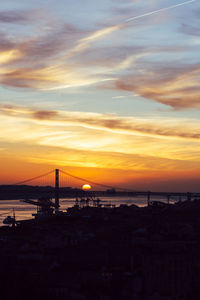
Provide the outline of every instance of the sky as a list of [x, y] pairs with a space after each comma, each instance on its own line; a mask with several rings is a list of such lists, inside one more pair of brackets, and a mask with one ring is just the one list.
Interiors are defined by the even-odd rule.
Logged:
[[200, 1], [162, 0], [83, 0], [29, 0], [8, 0], [2, 2], [0, 8], [0, 142], [0, 184], [11, 184], [21, 180], [41, 174], [55, 168], [59, 168], [75, 175], [105, 184], [141, 190], [166, 191], [200, 191], [200, 18]]

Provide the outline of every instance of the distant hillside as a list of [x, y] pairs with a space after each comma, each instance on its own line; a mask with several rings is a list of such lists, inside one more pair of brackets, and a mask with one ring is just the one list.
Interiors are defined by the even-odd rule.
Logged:
[[[0, 185], [0, 200], [6, 200], [25, 199], [27, 198], [31, 199], [35, 199], [41, 197], [49, 197], [53, 198], [55, 195], [55, 191], [54, 187], [50, 186], [42, 186], [20, 185]], [[135, 192], [117, 192], [113, 189], [109, 189], [105, 191], [84, 191], [80, 189], [68, 187], [61, 187], [59, 190], [59, 194], [60, 198], [86, 197], [103, 196], [109, 197], [110, 196], [135, 196]]]

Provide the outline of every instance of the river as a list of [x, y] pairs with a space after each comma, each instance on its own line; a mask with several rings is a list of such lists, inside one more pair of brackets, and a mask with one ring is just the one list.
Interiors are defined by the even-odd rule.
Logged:
[[[1, 200], [0, 203], [0, 225], [2, 225], [3, 220], [9, 215], [13, 216], [13, 210], [15, 211], [16, 219], [17, 220], [23, 220], [32, 218], [32, 214], [36, 212], [36, 206], [29, 204], [23, 202], [19, 200]], [[145, 206], [147, 205], [147, 201], [146, 197], [140, 196], [136, 197], [101, 197], [100, 199], [102, 200], [102, 204], [114, 204], [117, 206], [119, 206], [123, 204], [127, 205], [131, 205], [134, 204], [140, 206]], [[68, 208], [73, 206], [75, 202], [75, 199], [70, 198], [66, 198], [64, 199], [60, 199], [60, 209], [64, 211]], [[157, 197], [153, 197], [155, 198], [151, 200], [163, 201], [161, 202], [166, 202], [166, 198]], [[175, 199], [171, 199], [171, 203], [174, 203]]]

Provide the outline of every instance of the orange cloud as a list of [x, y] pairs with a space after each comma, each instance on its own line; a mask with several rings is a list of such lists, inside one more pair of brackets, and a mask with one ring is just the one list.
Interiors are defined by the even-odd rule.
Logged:
[[[126, 156], [121, 154], [107, 153], [91, 153], [87, 151], [68, 149], [62, 149], [58, 147], [52, 147], [24, 144], [23, 147], [19, 144], [15, 144], [15, 147], [10, 147], [14, 144], [4, 144], [5, 148], [9, 146], [9, 150], [1, 153], [1, 168], [0, 183], [5, 183], [9, 184], [47, 172], [53, 169], [58, 168], [65, 170], [77, 176], [90, 179], [94, 181], [110, 185], [119, 186], [138, 190], [183, 191], [198, 191], [200, 170], [191, 163], [190, 167], [187, 161], [184, 165], [180, 160], [179, 162], [171, 161], [171, 164], [174, 164], [174, 168], [169, 168], [169, 161], [165, 160], [160, 161], [159, 159], [151, 160], [141, 156], [139, 162], [137, 156]], [[31, 184], [54, 184], [54, 176], [48, 178], [43, 182], [36, 181]], [[67, 185], [80, 187], [82, 182], [68, 178]], [[87, 165], [87, 161], [97, 163], [98, 159], [101, 163], [101, 167], [95, 165]], [[146, 168], [138, 169], [134, 167], [140, 162], [141, 165], [146, 165]], [[61, 186], [66, 183], [66, 178], [61, 178]], [[102, 166], [102, 161], [106, 161], [106, 166]], [[76, 165], [81, 160], [82, 164]], [[132, 162], [132, 168], [128, 165]]]
[[135, 172], [143, 174], [147, 172], [172, 172], [173, 174], [178, 170], [184, 172], [197, 170], [200, 163], [199, 150], [200, 152], [199, 134], [200, 126], [198, 121], [184, 120], [178, 122], [172, 119], [153, 119], [129, 118], [105, 114], [85, 113], [65, 111], [56, 111], [40, 110], [15, 106], [4, 105], [0, 107], [1, 125], [0, 138], [2, 142], [2, 148], [1, 157], [6, 156], [5, 162], [10, 157], [14, 157], [32, 163], [44, 165], [80, 167], [83, 168], [96, 168], [118, 170], [131, 170]]
[[161, 68], [160, 67], [156, 68], [156, 66], [152, 67], [147, 67], [145, 72], [139, 72], [131, 76], [126, 76], [117, 80], [112, 84], [107, 85], [103, 87], [114, 89], [133, 92], [147, 99], [150, 99], [169, 106], [177, 110], [179, 109], [192, 108], [200, 108], [199, 94], [200, 90], [199, 83], [199, 79], [200, 65], [196, 63], [195, 65], [169, 66]]
[[58, 125], [64, 125], [79, 126], [98, 130], [102, 130], [120, 133], [129, 135], [134, 134], [147, 135], [155, 137], [172, 138], [178, 138], [200, 140], [200, 126], [199, 121], [193, 121], [185, 119], [181, 120], [165, 119], [158, 119], [152, 118], [146, 119], [134, 117], [122, 117], [112, 114], [104, 114], [81, 112], [40, 110], [16, 106], [2, 105], [0, 107], [0, 113], [6, 115], [12, 115], [16, 118], [21, 118], [37, 120], [47, 124]]
[[[78, 176], [108, 184], [136, 188], [150, 189], [158, 187], [163, 189], [172, 187], [176, 188], [180, 187], [181, 180], [185, 180], [184, 188], [189, 190], [185, 181], [194, 178], [193, 187], [197, 186], [195, 178], [200, 174], [199, 167], [200, 163], [199, 150], [200, 152], [199, 134], [200, 126], [198, 121], [184, 120], [178, 122], [172, 119], [155, 119], [127, 118], [114, 115], [63, 111], [55, 111], [34, 109], [11, 105], [0, 105], [1, 125], [0, 137], [1, 141], [1, 162], [3, 178], [0, 177], [1, 182], [18, 181], [30, 177], [57, 167], [65, 169]], [[6, 168], [12, 173], [13, 168], [21, 172], [13, 171], [13, 177], [9, 175]]]

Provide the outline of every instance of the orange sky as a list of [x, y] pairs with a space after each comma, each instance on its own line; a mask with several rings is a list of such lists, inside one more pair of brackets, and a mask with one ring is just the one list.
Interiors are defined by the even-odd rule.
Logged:
[[[197, 168], [193, 168], [185, 173], [185, 169], [179, 170], [165, 168], [159, 170], [155, 167], [142, 170], [137, 170], [131, 169], [125, 170], [123, 165], [123, 169], [117, 168], [99, 168], [93, 167], [91, 168], [67, 166], [67, 164], [61, 164], [63, 165], [41, 162], [34, 162], [27, 160], [22, 157], [18, 158], [18, 152], [10, 158], [9, 155], [1, 157], [1, 183], [6, 184], [15, 183], [47, 172], [56, 169], [54, 168], [59, 168], [76, 176], [81, 177], [100, 183], [117, 187], [129, 188], [135, 190], [169, 191], [199, 191], [199, 182], [200, 170]], [[82, 184], [88, 181], [83, 182], [69, 177], [66, 177], [60, 174], [60, 182], [61, 186], [71, 186], [81, 188]], [[38, 185], [54, 185], [54, 174], [50, 174], [43, 179], [36, 180], [29, 184]], [[101, 189], [100, 187], [92, 185], [92, 189]]]

